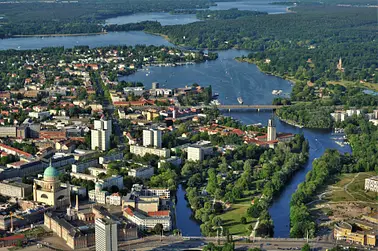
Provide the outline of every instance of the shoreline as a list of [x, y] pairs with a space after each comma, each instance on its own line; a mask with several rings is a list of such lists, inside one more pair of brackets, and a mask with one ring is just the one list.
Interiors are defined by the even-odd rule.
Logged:
[[8, 38], [15, 38], [32, 37], [63, 37], [80, 36], [85, 36], [100, 35], [104, 35], [109, 33], [107, 32], [100, 32], [96, 33], [84, 33], [66, 34], [44, 34], [26, 35], [14, 35]]
[[297, 80], [297, 79], [286, 76], [282, 76], [278, 75], [275, 74], [270, 72], [264, 71], [253, 61], [247, 58], [243, 59], [241, 57], [237, 57], [234, 59], [238, 62], [243, 63], [253, 64], [256, 65], [256, 66], [260, 72], [262, 72], [267, 75], [278, 77], [288, 81], [293, 85], [295, 85]]

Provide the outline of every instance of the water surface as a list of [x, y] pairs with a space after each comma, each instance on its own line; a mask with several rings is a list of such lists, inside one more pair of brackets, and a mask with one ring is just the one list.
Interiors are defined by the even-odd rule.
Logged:
[[118, 25], [130, 23], [135, 23], [145, 21], [157, 21], [161, 23], [161, 25], [176, 25], [186, 24], [198, 21], [201, 21], [195, 17], [197, 16], [193, 14], [173, 14], [162, 12], [153, 12], [151, 13], [140, 13], [112, 18], [106, 20], [106, 24], [118, 24]]
[[92, 48], [113, 45], [132, 45], [143, 44], [160, 46], [158, 45], [174, 46], [162, 37], [145, 33], [141, 31], [131, 31], [129, 32], [111, 32], [106, 34], [98, 35], [74, 36], [39, 37], [23, 37], [4, 39], [0, 39], [0, 50], [14, 49], [19, 50], [38, 49], [46, 47], [56, 47], [63, 46], [66, 48], [70, 48], [81, 45], [86, 45]]

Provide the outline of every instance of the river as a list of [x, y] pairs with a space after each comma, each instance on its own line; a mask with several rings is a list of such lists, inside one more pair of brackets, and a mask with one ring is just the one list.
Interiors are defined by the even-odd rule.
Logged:
[[[152, 67], [143, 71], [139, 71], [135, 74], [121, 79], [129, 81], [142, 81], [148, 89], [151, 83], [157, 81], [166, 87], [180, 87], [184, 85], [189, 85], [195, 82], [203, 86], [212, 85], [213, 91], [219, 93], [220, 102], [224, 104], [237, 104], [236, 98], [241, 96], [246, 104], [270, 104], [274, 97], [271, 93], [273, 89], [282, 89], [284, 93], [290, 93], [291, 85], [288, 81], [261, 73], [255, 65], [236, 62], [233, 57], [247, 54], [248, 51], [227, 50], [219, 52], [219, 56], [217, 60], [194, 65], [175, 67]], [[285, 124], [275, 118], [278, 132], [303, 133], [310, 145], [310, 159], [304, 169], [296, 173], [279, 196], [274, 201], [270, 209], [275, 227], [275, 237], [289, 237], [289, 204], [292, 195], [299, 183], [303, 182], [307, 173], [312, 168], [311, 161], [321, 156], [325, 149], [334, 148], [344, 152], [351, 152], [349, 145], [342, 148], [331, 139], [331, 132], [317, 130], [301, 129]], [[139, 44], [156, 45], [173, 45], [161, 37], [152, 35], [137, 31], [131, 32], [114, 32], [103, 35], [68, 37], [47, 37], [43, 38], [35, 37], [6, 39], [0, 40], [0, 50], [11, 49], [37, 49], [45, 47], [62, 46], [69, 48], [78, 45], [87, 45], [91, 48], [110, 45], [120, 45], [124, 44], [131, 45]], [[190, 219], [191, 211], [186, 205], [185, 197], [185, 191], [180, 185], [177, 195], [178, 201], [176, 206], [177, 210], [177, 226], [186, 235], [196, 235], [200, 234], [199, 224]], [[246, 124], [257, 123], [267, 124], [268, 119], [272, 116], [272, 112], [247, 112], [226, 112], [225, 115], [232, 116]], [[258, 10], [257, 3], [264, 4], [262, 0], [240, 2], [252, 9], [252, 2], [256, 3], [252, 10]], [[271, 9], [270, 14], [275, 12], [277, 5], [269, 5]], [[226, 3], [219, 3], [218, 8], [228, 5]]]

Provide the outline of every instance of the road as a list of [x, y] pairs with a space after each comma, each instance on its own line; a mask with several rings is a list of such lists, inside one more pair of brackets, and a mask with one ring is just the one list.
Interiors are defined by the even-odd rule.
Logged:
[[[155, 236], [151, 236], [143, 239], [136, 240], [121, 244], [119, 249], [128, 251], [137, 250], [139, 251], [150, 250], [201, 250], [203, 246], [210, 242], [216, 243], [217, 242], [216, 238], [207, 238], [185, 239], [181, 237], [163, 237], [160, 242], [160, 237]], [[234, 238], [235, 242], [235, 248], [238, 250], [247, 250], [256, 247], [261, 248], [264, 250], [299, 250], [307, 241], [303, 239], [264, 239], [249, 243], [243, 238], [238, 239]], [[329, 249], [335, 246], [335, 242], [323, 241], [317, 241], [311, 240], [309, 243], [311, 247], [317, 250], [322, 250]]]

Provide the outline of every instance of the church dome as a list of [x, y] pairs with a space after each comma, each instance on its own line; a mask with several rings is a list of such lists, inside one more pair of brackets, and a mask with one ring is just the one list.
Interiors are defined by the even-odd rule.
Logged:
[[59, 177], [59, 173], [56, 168], [55, 168], [51, 165], [51, 161], [50, 164], [50, 166], [46, 168], [43, 175], [43, 179], [46, 181], [55, 180]]

